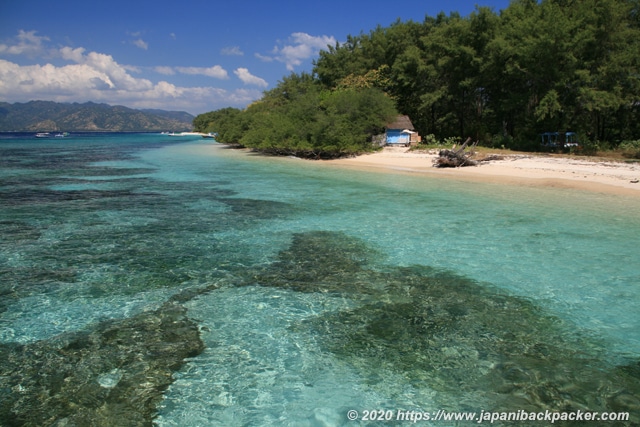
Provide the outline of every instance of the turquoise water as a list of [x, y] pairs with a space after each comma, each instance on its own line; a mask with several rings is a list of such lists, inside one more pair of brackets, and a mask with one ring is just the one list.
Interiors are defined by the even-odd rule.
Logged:
[[[640, 408], [640, 223], [639, 200], [597, 193], [458, 182], [408, 174], [380, 174], [342, 169], [295, 159], [272, 158], [237, 152], [207, 142], [148, 134], [85, 135], [45, 142], [24, 136], [0, 139], [0, 295], [0, 377], [0, 420], [19, 419], [18, 425], [46, 425], [58, 420], [96, 420], [125, 415], [124, 419], [151, 418], [160, 426], [233, 425], [359, 425], [347, 419], [348, 410], [488, 411], [493, 410], [578, 410], [630, 412], [636, 423]], [[43, 381], [36, 373], [57, 371], [59, 378]]]

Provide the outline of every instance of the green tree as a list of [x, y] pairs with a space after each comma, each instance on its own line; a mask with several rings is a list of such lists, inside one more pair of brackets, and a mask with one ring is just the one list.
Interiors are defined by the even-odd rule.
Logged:
[[360, 153], [372, 150], [371, 136], [380, 133], [384, 125], [397, 114], [393, 100], [383, 92], [376, 88], [350, 88], [330, 90], [321, 88], [317, 81], [310, 76], [293, 74], [283, 79], [275, 88], [267, 92], [261, 100], [253, 104], [244, 112], [245, 122], [249, 124], [239, 141], [245, 146], [272, 153], [315, 158], [328, 158]]
[[576, 12], [581, 23], [581, 32], [578, 41], [582, 53], [580, 65], [576, 72], [576, 82], [577, 90], [574, 116], [581, 129], [600, 140], [633, 139], [632, 125], [638, 121], [638, 101], [640, 97], [640, 29], [637, 24], [637, 2], [614, 0], [589, 0], [581, 3]]
[[195, 131], [200, 132], [214, 132], [218, 134], [217, 141], [227, 143], [238, 143], [242, 135], [247, 128], [247, 124], [243, 119], [242, 111], [238, 109], [230, 107], [198, 115], [193, 122]]
[[364, 89], [350, 89], [327, 92], [319, 104], [323, 112], [319, 117], [313, 138], [317, 145], [324, 151], [339, 153], [343, 155], [364, 152], [372, 150], [371, 137], [383, 131], [384, 125], [397, 115], [393, 100], [378, 89], [372, 88]]

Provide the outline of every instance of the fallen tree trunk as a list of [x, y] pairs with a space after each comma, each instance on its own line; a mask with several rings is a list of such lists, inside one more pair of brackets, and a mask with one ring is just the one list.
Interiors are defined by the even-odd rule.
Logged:
[[[455, 145], [451, 150], [446, 149], [439, 152], [439, 156], [434, 161], [434, 167], [452, 167], [475, 166], [479, 163], [471, 159], [475, 154], [473, 148], [477, 145], [477, 141], [468, 146], [472, 138], [468, 138], [459, 149], [455, 149]], [[469, 151], [465, 150], [469, 149]]]

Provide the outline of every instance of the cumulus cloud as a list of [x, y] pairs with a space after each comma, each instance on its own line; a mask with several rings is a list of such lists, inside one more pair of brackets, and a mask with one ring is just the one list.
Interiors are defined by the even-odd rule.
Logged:
[[184, 74], [195, 75], [202, 75], [215, 78], [222, 79], [229, 79], [228, 74], [226, 70], [218, 65], [206, 68], [202, 67], [174, 67], [177, 71]]
[[101, 91], [106, 88], [111, 89], [116, 86], [109, 76], [86, 65], [77, 64], [60, 67], [56, 67], [50, 64], [23, 66], [4, 60], [0, 60], [0, 94], [3, 98], [27, 100], [34, 98], [38, 99], [48, 96], [56, 98], [70, 96], [81, 93], [86, 94], [96, 91]]
[[74, 49], [70, 47], [62, 47], [59, 51], [63, 59], [72, 61], [77, 63], [81, 63], [83, 61], [83, 57], [85, 49], [80, 47]]
[[222, 49], [221, 49], [220, 53], [223, 55], [230, 56], [243, 56], [244, 52], [237, 46], [234, 46], [230, 47], [226, 47]]
[[35, 31], [29, 31], [19, 30], [16, 43], [12, 45], [0, 44], [0, 54], [23, 55], [27, 55], [31, 56], [39, 54], [44, 50], [43, 43], [50, 40], [48, 37], [41, 36], [37, 36]]
[[128, 90], [133, 92], [147, 90], [153, 85], [148, 79], [136, 78], [130, 75], [126, 68], [115, 61], [112, 56], [95, 52], [91, 52], [82, 57], [82, 64], [93, 70], [100, 72], [109, 77], [117, 86], [123, 90]]
[[308, 34], [300, 32], [292, 33], [286, 45], [273, 47], [272, 56], [267, 56], [257, 55], [260, 59], [267, 60], [267, 59], [276, 60], [285, 63], [287, 70], [292, 71], [304, 61], [318, 54], [321, 49], [326, 49], [328, 45], [335, 45], [336, 41], [333, 36], [312, 36]]
[[257, 90], [247, 90], [241, 89], [233, 91], [212, 87], [180, 87], [166, 81], [154, 83], [146, 79], [139, 79], [126, 75], [124, 68], [117, 70], [117, 63], [110, 60], [108, 55], [90, 54], [84, 56], [84, 63], [67, 65], [58, 67], [51, 64], [22, 66], [0, 58], [0, 99], [12, 102], [25, 102], [36, 99], [52, 100], [58, 102], [81, 102], [90, 101], [124, 105], [134, 108], [144, 108], [179, 109], [196, 113], [226, 107], [232, 105], [243, 106], [259, 98], [262, 94]]
[[245, 84], [250, 85], [254, 85], [262, 87], [267, 87], [268, 83], [263, 79], [259, 77], [252, 75], [247, 68], [239, 68], [234, 71], [234, 74]]
[[132, 77], [124, 67], [119, 64], [109, 55], [92, 52], [85, 55], [83, 49], [63, 49], [60, 54], [66, 59], [72, 60], [77, 63], [58, 67], [51, 64], [23, 66], [4, 60], [0, 60], [0, 93], [4, 98], [29, 97], [37, 94], [37, 98], [68, 96], [75, 94], [85, 98], [97, 97], [102, 99], [104, 90], [110, 91], [114, 90], [135, 93], [146, 92], [153, 89], [153, 84], [150, 80]]
[[[21, 31], [11, 45], [0, 44], [0, 54], [30, 55], [38, 53], [65, 63], [41, 63], [34, 65], [23, 65], [4, 59], [0, 59], [0, 99], [7, 102], [25, 102], [38, 99], [60, 102], [81, 102], [90, 101], [131, 106], [137, 108], [182, 109], [196, 114], [200, 112], [231, 106], [245, 106], [262, 95], [258, 89], [252, 90], [245, 89], [229, 90], [209, 86], [195, 87], [182, 87], [167, 81], [155, 81], [132, 74], [143, 72], [142, 68], [118, 63], [111, 55], [88, 51], [81, 47], [64, 47], [56, 49], [45, 49], [48, 38], [39, 36], [34, 32]], [[159, 66], [152, 70], [167, 76], [178, 74], [202, 75], [222, 79], [229, 79], [227, 71], [218, 65], [210, 67], [177, 67]], [[248, 84], [263, 86], [267, 83], [245, 70], [236, 71], [236, 75]]]

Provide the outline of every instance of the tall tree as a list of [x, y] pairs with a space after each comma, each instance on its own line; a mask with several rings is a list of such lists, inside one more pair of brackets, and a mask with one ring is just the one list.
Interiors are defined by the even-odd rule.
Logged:
[[629, 133], [629, 121], [636, 121], [638, 117], [638, 100], [640, 100], [640, 29], [636, 24], [637, 3], [618, 0], [588, 0], [582, 3], [574, 10], [581, 23], [581, 31], [577, 43], [582, 52], [580, 66], [576, 73], [577, 89], [575, 116], [581, 128], [600, 140], [612, 140], [633, 137]]

